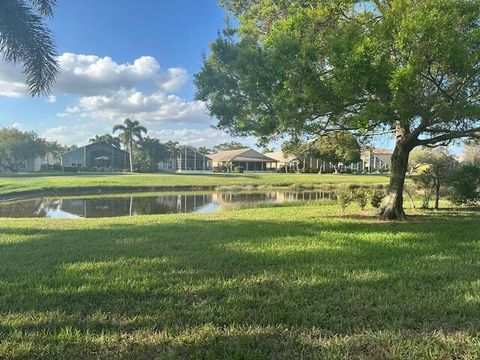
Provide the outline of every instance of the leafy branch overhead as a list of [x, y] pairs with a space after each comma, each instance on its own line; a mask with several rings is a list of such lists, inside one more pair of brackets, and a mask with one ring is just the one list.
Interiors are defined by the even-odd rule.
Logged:
[[56, 50], [52, 34], [46, 26], [44, 20], [53, 15], [53, 9], [56, 4], [56, 0], [1, 0], [0, 5], [0, 53], [5, 61], [21, 64], [27, 87], [32, 95], [47, 94], [51, 89], [58, 72], [58, 67], [56, 59]]

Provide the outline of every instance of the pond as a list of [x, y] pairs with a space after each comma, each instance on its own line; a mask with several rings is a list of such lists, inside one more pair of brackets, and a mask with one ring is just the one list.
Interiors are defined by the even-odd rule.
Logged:
[[0, 203], [0, 217], [19, 218], [94, 218], [147, 215], [154, 214], [197, 213], [208, 213], [217, 212], [233, 204], [275, 203], [290, 201], [327, 200], [336, 198], [334, 193], [325, 191], [293, 191], [284, 190], [280, 191], [228, 192], [213, 191], [198, 193], [199, 192], [136, 194], [114, 194], [98, 196], [73, 196], [23, 199], [17, 201]]

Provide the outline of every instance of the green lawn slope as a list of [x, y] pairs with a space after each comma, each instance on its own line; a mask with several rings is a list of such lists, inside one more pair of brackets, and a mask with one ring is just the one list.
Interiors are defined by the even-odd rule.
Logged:
[[296, 359], [300, 358], [323, 359], [475, 359], [480, 357], [480, 279], [480, 215], [468, 212], [418, 214], [405, 223], [379, 222], [353, 208], [343, 215], [336, 206], [307, 205], [240, 210], [211, 215], [175, 215], [128, 218], [68, 220], [36, 219], [1, 219], [0, 224], [0, 358], [163, 359], [203, 358], [208, 359]]

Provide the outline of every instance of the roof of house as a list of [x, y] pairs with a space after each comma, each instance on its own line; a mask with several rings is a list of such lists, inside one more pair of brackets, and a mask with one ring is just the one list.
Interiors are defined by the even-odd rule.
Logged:
[[84, 148], [99, 144], [103, 144], [111, 147], [115, 149], [123, 152], [128, 153], [128, 152], [122, 149], [116, 147], [103, 141], [96, 141], [98, 142], [93, 142], [77, 148], [77, 149], [70, 150], [66, 152], [61, 154], [60, 156], [64, 156], [65, 155], [79, 150]]
[[[393, 153], [392, 151], [384, 148], [371, 148], [371, 151], [373, 155], [392, 155]], [[362, 153], [368, 153], [369, 149], [370, 148], [364, 148], [363, 150], [362, 148]]]
[[265, 155], [253, 149], [249, 148], [242, 148], [244, 149], [231, 150], [219, 152], [214, 154], [210, 154], [209, 157], [215, 162], [237, 161], [266, 162], [276, 162], [278, 161]]
[[278, 152], [270, 152], [263, 154], [266, 156], [280, 162], [288, 162], [296, 160], [296, 157], [292, 155], [288, 155], [281, 151], [276, 151]]

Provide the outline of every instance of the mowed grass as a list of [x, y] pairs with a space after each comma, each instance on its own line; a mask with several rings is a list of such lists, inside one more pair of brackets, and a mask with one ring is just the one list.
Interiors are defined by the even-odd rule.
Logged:
[[1, 219], [0, 229], [0, 358], [155, 359], [230, 359], [476, 359], [480, 357], [480, 215], [468, 212], [419, 214], [406, 223], [378, 222], [352, 207], [347, 214], [340, 213], [337, 206], [306, 205], [240, 210], [211, 215], [174, 215], [108, 219], [59, 220], [37, 219]]
[[380, 175], [344, 175], [322, 174], [217, 174], [210, 174], [91, 174], [81, 175], [59, 174], [55, 175], [47, 174], [24, 174], [0, 176], [0, 196], [36, 192], [52, 192], [78, 189], [135, 190], [145, 190], [155, 188], [167, 189], [198, 188], [212, 188], [220, 186], [261, 186], [266, 187], [299, 185], [314, 186], [330, 184], [334, 185], [345, 184], [387, 184], [389, 180], [388, 176]]

